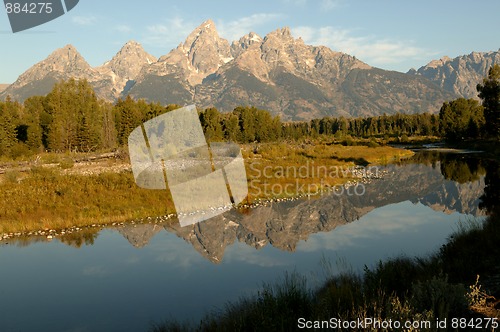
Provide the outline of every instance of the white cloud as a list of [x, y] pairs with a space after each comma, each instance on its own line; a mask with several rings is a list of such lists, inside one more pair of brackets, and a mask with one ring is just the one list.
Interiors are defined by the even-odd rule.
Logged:
[[[316, 7], [318, 6], [318, 2], [316, 1], [304, 0], [282, 0], [282, 3], [288, 6], [292, 5], [295, 6], [299, 7], [312, 6]], [[340, 3], [341, 5], [341, 0], [322, 0], [319, 4], [320, 8], [325, 11], [329, 11], [335, 8], [339, 7]]]
[[291, 29], [295, 37], [302, 37], [307, 44], [327, 46], [333, 50], [343, 52], [354, 56], [371, 65], [380, 66], [391, 65], [404, 62], [410, 60], [420, 60], [436, 54], [427, 50], [421, 48], [414, 45], [412, 41], [404, 41], [394, 40], [387, 38], [380, 38], [376, 36], [355, 36], [351, 30], [345, 29], [341, 29], [330, 26], [316, 28], [305, 26], [302, 26]]
[[147, 34], [142, 42], [147, 45], [151, 45], [157, 47], [170, 48], [174, 47], [180, 43], [196, 28], [197, 24], [192, 22], [188, 22], [181, 18], [177, 17], [168, 20], [162, 23], [151, 25], [147, 27]]
[[[250, 16], [239, 18], [239, 19], [227, 22], [222, 21], [218, 21], [216, 25], [220, 35], [227, 39], [231, 41], [237, 40], [250, 32], [255, 31], [258, 26], [271, 22], [279, 20], [284, 17], [284, 15], [275, 13], [258, 13]], [[272, 25], [278, 26], [276, 23]]]
[[86, 26], [93, 25], [95, 22], [96, 24], [97, 18], [94, 16], [90, 15], [88, 16], [76, 16], [72, 18], [72, 22], [78, 25]]
[[129, 33], [132, 32], [132, 28], [130, 26], [126, 25], [119, 25], [114, 28], [114, 30], [115, 30], [119, 32], [125, 33]]
[[329, 11], [333, 9], [338, 7], [339, 5], [339, 1], [337, 0], [322, 0], [320, 5], [321, 9], [326, 10], [324, 11]]
[[87, 276], [96, 277], [101, 277], [105, 276], [109, 274], [109, 271], [105, 268], [101, 266], [89, 266], [83, 269], [83, 275]]
[[308, 0], [282, 0], [283, 3], [287, 5], [303, 6], [307, 4]]
[[224, 261], [228, 263], [239, 262], [244, 263], [248, 265], [252, 265], [262, 267], [269, 267], [290, 266], [294, 265], [293, 259], [292, 261], [286, 261], [281, 257], [277, 257], [271, 254], [267, 251], [258, 251], [254, 248], [242, 242], [236, 242], [234, 246], [230, 247], [225, 254]]

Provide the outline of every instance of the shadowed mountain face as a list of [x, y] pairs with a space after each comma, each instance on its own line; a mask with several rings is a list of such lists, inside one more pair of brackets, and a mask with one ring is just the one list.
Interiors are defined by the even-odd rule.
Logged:
[[71, 78], [88, 79], [99, 97], [112, 101], [127, 95], [165, 104], [195, 104], [200, 107], [214, 106], [223, 111], [231, 111], [237, 106], [250, 105], [269, 110], [285, 120], [302, 120], [328, 116], [368, 116], [401, 112], [437, 112], [443, 102], [457, 97], [456, 92], [432, 82], [423, 75], [406, 74], [374, 68], [350, 55], [321, 46], [306, 45], [301, 38], [294, 38], [287, 27], [270, 33], [263, 38], [252, 32], [232, 43], [220, 37], [214, 23], [208, 20], [195, 29], [178, 47], [158, 59], [145, 52], [141, 45], [132, 41], [126, 44], [112, 59], [100, 67], [92, 68], [73, 46], [69, 45], [52, 53], [49, 57], [30, 68], [0, 95], [1, 100], [9, 95], [14, 99], [22, 101], [31, 96], [47, 94], [58, 80]]
[[[403, 166], [390, 166], [385, 169], [388, 173], [383, 178], [366, 185], [364, 195], [329, 194], [316, 199], [291, 201], [271, 204], [257, 207], [245, 215], [234, 210], [213, 219], [187, 227], [176, 225], [164, 226], [167, 231], [175, 234], [191, 244], [203, 256], [215, 263], [220, 263], [223, 259], [225, 248], [236, 241], [243, 242], [257, 249], [261, 248], [269, 244], [282, 250], [294, 251], [299, 241], [305, 240], [312, 234], [331, 231], [338, 227], [357, 220], [376, 208], [405, 201], [422, 204], [437, 211], [449, 214], [455, 212], [481, 217], [485, 213], [478, 208], [480, 198], [484, 190], [484, 176], [479, 176], [476, 181], [460, 183], [445, 179], [441, 172], [439, 161], [434, 167], [418, 164], [411, 164]], [[120, 231], [128, 239], [135, 238], [134, 243], [146, 244], [155, 233], [153, 225], [142, 225], [144, 238], [137, 238], [137, 228], [124, 229]]]

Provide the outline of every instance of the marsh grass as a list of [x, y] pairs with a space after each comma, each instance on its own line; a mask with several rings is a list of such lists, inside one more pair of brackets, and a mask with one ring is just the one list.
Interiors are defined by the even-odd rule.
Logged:
[[27, 232], [46, 229], [62, 229], [74, 226], [84, 226], [97, 223], [104, 224], [141, 218], [153, 215], [157, 216], [174, 212], [172, 201], [167, 191], [158, 191], [142, 189], [136, 186], [131, 172], [111, 173], [105, 173], [93, 175], [63, 175], [58, 167], [34, 167], [21, 182], [3, 181], [0, 185], [0, 233], [19, 232]]

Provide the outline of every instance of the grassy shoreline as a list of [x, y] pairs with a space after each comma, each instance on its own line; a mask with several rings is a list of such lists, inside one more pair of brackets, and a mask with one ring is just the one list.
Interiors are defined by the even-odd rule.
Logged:
[[[447, 243], [438, 251], [427, 257], [396, 257], [366, 268], [363, 273], [344, 272], [336, 275], [330, 274], [319, 288], [311, 288], [306, 277], [294, 273], [288, 274], [274, 284], [265, 284], [257, 294], [245, 297], [236, 302], [227, 303], [223, 309], [209, 312], [198, 322], [182, 322], [171, 320], [155, 324], [150, 328], [150, 332], [183, 331], [299, 331], [299, 318], [303, 318], [305, 322], [319, 322], [319, 326], [314, 330], [363, 331], [440, 331], [474, 330], [493, 331], [485, 326], [488, 318], [493, 319], [500, 325], [500, 272], [498, 268], [500, 233], [499, 217], [490, 217], [484, 224], [473, 223], [465, 226], [450, 237]], [[383, 321], [415, 322], [430, 323], [430, 328], [399, 329], [393, 328], [384, 329], [371, 326], [348, 328], [336, 328], [330, 325], [332, 318], [347, 322], [369, 319]], [[447, 320], [447, 329], [438, 328], [435, 322]], [[460, 328], [460, 319], [465, 319], [465, 328]]]
[[[92, 156], [57, 154], [44, 155], [37, 159], [38, 165], [24, 161], [4, 163], [0, 166], [5, 171], [0, 176], [0, 239], [43, 232], [57, 233], [59, 231], [95, 225], [105, 225], [150, 217], [163, 216], [175, 220], [173, 203], [168, 191], [142, 189], [136, 186], [128, 162], [128, 157], [122, 154], [121, 158], [92, 162]], [[365, 146], [346, 146], [323, 141], [307, 142], [300, 143], [265, 143], [242, 146], [249, 182], [249, 195], [242, 207], [247, 208], [263, 201], [282, 199], [295, 199], [302, 196], [318, 194], [349, 182], [353, 183], [361, 179], [351, 171], [358, 165], [383, 164], [413, 155], [411, 151], [384, 146], [369, 147]], [[290, 191], [281, 195], [263, 190], [266, 186], [287, 187]], [[279, 170], [301, 169], [304, 174], [277, 174]], [[315, 168], [323, 170], [337, 170], [336, 174], [314, 172]], [[297, 188], [306, 188], [309, 192], [301, 192]]]

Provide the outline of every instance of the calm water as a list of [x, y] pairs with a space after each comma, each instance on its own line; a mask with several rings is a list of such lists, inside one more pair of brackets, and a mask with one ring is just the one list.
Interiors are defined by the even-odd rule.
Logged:
[[51, 241], [2, 244], [0, 251], [0, 331], [146, 331], [151, 323], [174, 317], [181, 320], [198, 319], [209, 310], [221, 309], [226, 302], [257, 291], [264, 282], [276, 282], [287, 272], [296, 271], [307, 276], [313, 286], [322, 282], [327, 269], [322, 261], [330, 261], [332, 273], [348, 269], [361, 270], [364, 265], [372, 266], [380, 260], [400, 255], [418, 256], [427, 255], [437, 250], [458, 227], [459, 222], [474, 219], [483, 220], [484, 212], [477, 207], [485, 186], [486, 170], [472, 157], [430, 154], [417, 156], [414, 162], [388, 166], [385, 178], [366, 185], [366, 191], [363, 196], [326, 195], [318, 199], [289, 202], [257, 208], [246, 214], [232, 211], [218, 218], [189, 227], [150, 225], [131, 225], [103, 230], [80, 247], [55, 240]]

